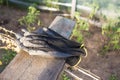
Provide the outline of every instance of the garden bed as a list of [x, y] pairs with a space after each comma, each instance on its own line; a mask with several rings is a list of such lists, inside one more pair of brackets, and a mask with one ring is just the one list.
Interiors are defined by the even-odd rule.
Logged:
[[[120, 51], [116, 50], [112, 51], [112, 50], [107, 52], [104, 54], [103, 55], [101, 51], [103, 46], [107, 41], [107, 38], [101, 34], [101, 28], [96, 27], [92, 25], [91, 24], [89, 32], [87, 31], [83, 31], [83, 33], [82, 33], [84, 36], [85, 41], [85, 45], [88, 51], [88, 56], [86, 58], [82, 58], [82, 60], [80, 64], [78, 65], [81, 66], [83, 68], [88, 70], [94, 73], [99, 76], [104, 80], [119, 80], [120, 78]], [[27, 11], [23, 10], [15, 9], [17, 8], [12, 8], [8, 7], [0, 6], [0, 23], [2, 23], [2, 21], [6, 21], [5, 24], [1, 24], [0, 26], [5, 27], [7, 29], [12, 30], [18, 33], [22, 32], [19, 30], [24, 27], [26, 26], [23, 26], [23, 27], [19, 25], [18, 20], [19, 19], [23, 16], [27, 14]], [[42, 26], [44, 26], [46, 27], [50, 25], [50, 24], [57, 15], [57, 13], [54, 13], [41, 11], [39, 17], [42, 24]], [[0, 57], [2, 60], [2, 56], [7, 53], [4, 52], [6, 51], [0, 50], [0, 51]], [[4, 69], [2, 65], [0, 66], [0, 70]], [[113, 79], [110, 77], [116, 77], [119, 79]], [[79, 75], [80, 77], [82, 76], [80, 75]], [[38, 25], [37, 28], [39, 27]]]

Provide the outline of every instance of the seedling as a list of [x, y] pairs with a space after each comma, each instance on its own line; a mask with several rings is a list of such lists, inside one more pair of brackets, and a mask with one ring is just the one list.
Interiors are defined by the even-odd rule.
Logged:
[[40, 15], [40, 11], [38, 11], [35, 7], [31, 6], [28, 8], [28, 14], [27, 15], [22, 17], [22, 18], [18, 20], [20, 24], [26, 26], [28, 31], [36, 30], [35, 29], [35, 24], [36, 22], [39, 27], [40, 23], [40, 19], [39, 21], [38, 17]]
[[83, 43], [83, 36], [81, 32], [81, 31], [85, 31], [83, 30], [88, 31], [89, 30], [89, 26], [88, 22], [80, 19], [80, 13], [76, 12], [75, 16], [76, 22], [75, 29], [74, 27], [73, 33], [71, 37], [71, 38], [74, 37], [78, 42]]
[[105, 24], [102, 28], [102, 34], [107, 36], [108, 37], [108, 41], [104, 48], [106, 49], [107, 47], [107, 50], [120, 50], [120, 19], [118, 18], [116, 19], [110, 19], [109, 18], [108, 23]]

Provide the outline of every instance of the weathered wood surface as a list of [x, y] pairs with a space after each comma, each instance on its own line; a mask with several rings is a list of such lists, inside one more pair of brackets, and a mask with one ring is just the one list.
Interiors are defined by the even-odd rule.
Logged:
[[[57, 80], [64, 66], [65, 62], [65, 60], [63, 59], [53, 59], [43, 58], [39, 56], [32, 56], [27, 53], [23, 51], [19, 52], [21, 53], [18, 53], [15, 57], [5, 69], [1, 74], [0, 76], [0, 80]], [[68, 19], [58, 16], [59, 17], [56, 17], [52, 24], [51, 23], [50, 28], [57, 32], [63, 36], [67, 38], [69, 38], [70, 35], [75, 23], [72, 21]]]

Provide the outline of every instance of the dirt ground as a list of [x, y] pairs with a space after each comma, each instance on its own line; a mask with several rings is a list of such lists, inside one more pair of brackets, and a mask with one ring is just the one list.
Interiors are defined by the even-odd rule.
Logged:
[[[109, 77], [112, 75], [116, 75], [118, 79], [119, 80], [120, 80], [120, 51], [110, 51], [105, 54], [106, 55], [101, 55], [101, 52], [100, 51], [104, 44], [107, 40], [105, 36], [101, 35], [101, 29], [93, 26], [91, 26], [89, 32], [83, 32], [83, 33], [85, 40], [85, 45], [87, 48], [88, 52], [88, 56], [86, 58], [82, 58], [82, 60], [80, 64], [78, 65], [81, 67], [90, 71], [94, 73], [102, 78], [102, 80], [109, 80]], [[23, 27], [19, 26], [19, 25], [17, 21], [22, 16], [26, 15], [27, 12], [23, 10], [15, 9], [17, 8], [0, 7], [0, 23], [2, 20], [6, 20], [6, 24], [2, 25], [0, 25], [1, 26], [2, 26], [8, 29], [12, 30], [16, 32], [20, 32], [20, 29]], [[46, 27], [50, 25], [50, 24], [54, 19], [56, 15], [57, 17], [57, 13], [53, 14], [52, 14], [49, 12], [41, 12], [40, 16], [39, 17], [41, 21], [42, 25], [46, 26]], [[0, 50], [0, 57], [4, 54], [3, 51]], [[78, 76], [82, 77], [81, 75]], [[1, 70], [1, 65], [0, 68]]]

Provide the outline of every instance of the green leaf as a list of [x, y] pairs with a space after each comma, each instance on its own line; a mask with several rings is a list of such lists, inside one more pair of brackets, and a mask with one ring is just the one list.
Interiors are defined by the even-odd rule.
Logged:
[[117, 32], [120, 32], [120, 28], [119, 29], [118, 27]]

